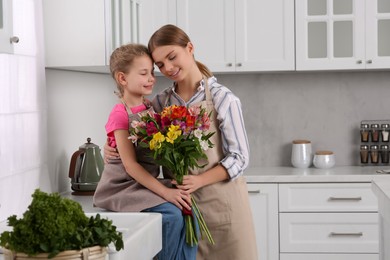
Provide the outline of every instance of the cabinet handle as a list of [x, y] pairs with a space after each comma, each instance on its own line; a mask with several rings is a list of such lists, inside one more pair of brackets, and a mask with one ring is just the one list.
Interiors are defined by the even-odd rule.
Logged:
[[372, 60], [367, 60], [366, 63], [368, 64], [372, 64]]
[[335, 232], [332, 232], [331, 231], [330, 236], [363, 236], [363, 233], [361, 232], [344, 233]]
[[18, 43], [19, 41], [19, 37], [15, 36], [14, 36], [10, 38], [10, 43]]
[[260, 190], [248, 190], [248, 193], [251, 194], [259, 194], [260, 192]]
[[329, 197], [329, 200], [332, 201], [359, 201], [363, 199], [360, 197]]
[[237, 63], [236, 65], [237, 67], [241, 67], [242, 65], [242, 63]]
[[232, 63], [227, 63], [227, 67], [232, 67]]
[[356, 64], [357, 63], [358, 64], [362, 64], [362, 60], [357, 60]]

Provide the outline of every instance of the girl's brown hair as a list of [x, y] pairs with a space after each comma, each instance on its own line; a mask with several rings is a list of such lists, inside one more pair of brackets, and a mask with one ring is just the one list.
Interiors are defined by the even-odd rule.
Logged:
[[[151, 37], [148, 44], [148, 49], [151, 54], [155, 49], [155, 48], [163, 46], [172, 45], [180, 46], [184, 48], [187, 46], [188, 42], [191, 42], [189, 36], [181, 29], [175, 25], [167, 24], [156, 31]], [[213, 75], [209, 69], [203, 64], [195, 59], [196, 64], [203, 75], [210, 77]]]
[[110, 57], [110, 71], [112, 76], [116, 82], [118, 91], [120, 91], [116, 93], [118, 97], [122, 97], [124, 92], [123, 88], [118, 81], [117, 76], [119, 72], [127, 74], [130, 70], [130, 69], [133, 64], [135, 58], [145, 55], [149, 56], [152, 59], [147, 47], [141, 44], [127, 44], [119, 47], [114, 50]]

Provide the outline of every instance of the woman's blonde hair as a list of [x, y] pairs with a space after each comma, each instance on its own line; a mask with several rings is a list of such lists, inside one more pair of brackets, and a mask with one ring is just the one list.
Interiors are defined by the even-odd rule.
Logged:
[[130, 69], [133, 64], [135, 58], [145, 55], [149, 56], [152, 60], [150, 53], [145, 45], [139, 44], [127, 44], [119, 47], [114, 50], [110, 57], [110, 71], [112, 76], [116, 82], [118, 91], [116, 93], [119, 97], [123, 97], [124, 92], [123, 87], [119, 82], [117, 77], [118, 73], [123, 72], [121, 73], [127, 74], [130, 70]]
[[[148, 48], [150, 53], [151, 53], [158, 47], [170, 45], [174, 45], [179, 46], [185, 48], [190, 41], [191, 41], [188, 35], [181, 29], [174, 25], [168, 24], [163, 26], [154, 33], [151, 37], [148, 44]], [[203, 64], [195, 59], [196, 64], [203, 75], [210, 77], [214, 74]]]

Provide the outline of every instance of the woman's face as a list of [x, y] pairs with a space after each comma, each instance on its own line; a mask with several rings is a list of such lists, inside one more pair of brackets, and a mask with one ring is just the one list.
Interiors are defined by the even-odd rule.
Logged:
[[185, 48], [175, 45], [170, 45], [157, 47], [152, 53], [152, 56], [156, 65], [160, 70], [162, 74], [171, 79], [177, 82], [183, 80], [189, 72], [189, 68], [194, 64], [193, 51], [193, 45], [189, 42]]

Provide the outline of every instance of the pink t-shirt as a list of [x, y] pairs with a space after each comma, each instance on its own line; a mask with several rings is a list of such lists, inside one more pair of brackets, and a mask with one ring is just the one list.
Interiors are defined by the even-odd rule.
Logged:
[[[129, 117], [125, 106], [121, 103], [115, 105], [110, 114], [107, 122], [105, 126], [106, 131], [108, 139], [108, 144], [112, 147], [116, 147], [116, 142], [114, 134], [115, 129], [116, 130], [128, 130], [129, 128]], [[130, 108], [133, 114], [134, 113], [138, 113], [146, 109], [146, 105], [145, 104], [141, 104], [141, 105], [134, 107]]]

